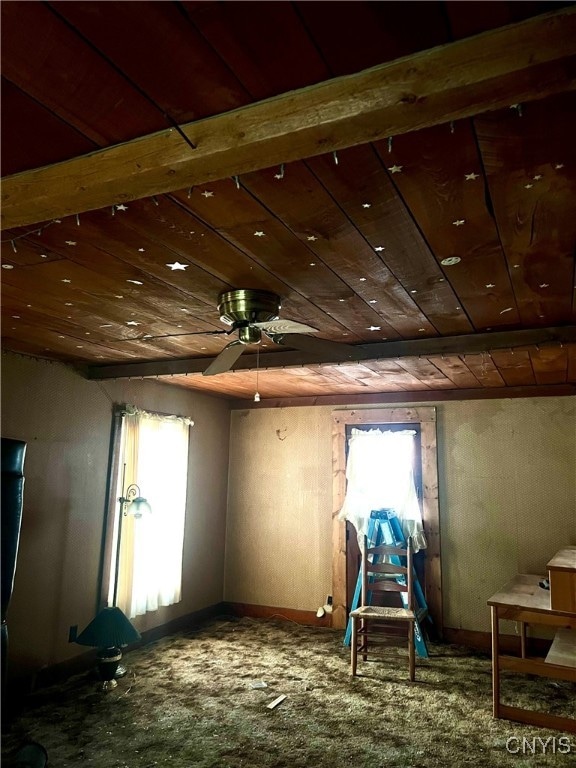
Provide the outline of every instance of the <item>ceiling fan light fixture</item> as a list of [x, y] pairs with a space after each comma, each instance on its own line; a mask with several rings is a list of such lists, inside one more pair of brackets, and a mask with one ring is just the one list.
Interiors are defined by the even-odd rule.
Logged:
[[246, 345], [251, 344], [260, 344], [262, 335], [261, 329], [252, 325], [246, 325], [238, 327], [238, 337], [241, 343]]

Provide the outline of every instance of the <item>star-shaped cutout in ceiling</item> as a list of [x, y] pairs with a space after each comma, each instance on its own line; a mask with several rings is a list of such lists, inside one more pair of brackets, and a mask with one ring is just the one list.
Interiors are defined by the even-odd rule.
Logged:
[[205, 190], [201, 193], [205, 198], [209, 198], [214, 196], [214, 194], [213, 192], [208, 190]]
[[127, 211], [128, 209], [129, 208], [125, 205], [123, 204], [119, 204], [115, 206], [117, 211]]
[[66, 278], [64, 279], [62, 279], [61, 282], [66, 283], [71, 283], [71, 280]]
[[127, 321], [126, 325], [127, 324], [129, 326], [137, 326], [141, 325], [141, 323], [136, 321]]
[[255, 231], [254, 234], [254, 236], [259, 237], [264, 237], [265, 235], [266, 234], [262, 231]]
[[309, 235], [308, 237], [307, 235], [307, 240], [313, 242], [317, 240], [317, 237], [313, 235]]
[[564, 168], [564, 164], [562, 163], [556, 163], [554, 167], [557, 170]]
[[524, 185], [525, 190], [526, 189], [530, 189], [533, 188], [534, 185], [530, 183], [528, 183]]
[[453, 225], [457, 227], [463, 226], [465, 224], [465, 220], [461, 219], [460, 220], [456, 220], [452, 222]]
[[184, 271], [189, 265], [185, 264], [182, 264], [177, 261], [173, 262], [175, 263], [169, 263], [165, 265], [170, 268], [173, 271]]
[[363, 208], [367, 209], [371, 207], [371, 203], [365, 202], [367, 203], [363, 203], [362, 206]]
[[386, 249], [382, 246], [378, 246], [373, 249], [377, 252], [381, 252], [385, 250]]
[[490, 283], [485, 285], [486, 288], [494, 288], [495, 286], [495, 284]]
[[388, 167], [388, 171], [392, 174], [401, 173], [403, 168], [403, 166], [399, 165], [394, 165], [390, 167]]
[[72, 246], [76, 246], [77, 244], [77, 242], [75, 241], [74, 241], [69, 240], [65, 241], [66, 245]]
[[472, 180], [473, 181], [479, 178], [479, 174], [472, 172], [473, 173], [465, 174], [465, 180], [468, 181]]
[[371, 325], [367, 330], [372, 331], [377, 331], [381, 330], [381, 327], [379, 326], [375, 326]]

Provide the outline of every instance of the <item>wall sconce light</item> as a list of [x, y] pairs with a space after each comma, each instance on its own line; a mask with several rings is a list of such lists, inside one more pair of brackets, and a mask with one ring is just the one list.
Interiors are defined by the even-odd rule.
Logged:
[[[118, 589], [122, 525], [124, 516], [131, 515], [137, 519], [142, 517], [146, 513], [152, 512], [149, 502], [141, 495], [140, 487], [135, 483], [129, 485], [118, 499], [119, 507], [118, 529], [116, 543], [114, 585], [112, 605], [116, 607]], [[126, 469], [126, 463], [123, 467], [122, 488], [124, 488]]]
[[147, 500], [141, 496], [141, 492], [139, 486], [136, 484], [130, 484], [123, 495], [118, 499], [123, 516], [130, 514], [137, 518], [142, 517], [143, 513], [151, 513], [151, 508]]

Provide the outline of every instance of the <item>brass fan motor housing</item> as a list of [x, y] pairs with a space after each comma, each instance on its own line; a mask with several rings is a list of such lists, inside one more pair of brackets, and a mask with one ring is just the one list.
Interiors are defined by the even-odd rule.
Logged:
[[[221, 293], [218, 298], [218, 308], [220, 315], [220, 320], [226, 324], [233, 326], [237, 325], [242, 330], [260, 330], [258, 329], [250, 329], [242, 327], [252, 323], [267, 322], [278, 319], [281, 306], [281, 299], [277, 294], [263, 290], [245, 289], [238, 289]], [[251, 343], [248, 339], [245, 343]]]

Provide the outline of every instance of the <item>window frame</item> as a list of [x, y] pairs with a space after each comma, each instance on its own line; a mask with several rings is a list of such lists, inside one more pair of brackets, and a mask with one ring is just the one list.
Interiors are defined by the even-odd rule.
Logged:
[[[121, 512], [119, 498], [115, 492], [117, 488], [122, 470], [121, 462], [123, 417], [133, 406], [123, 403], [113, 405], [106, 492], [106, 505], [104, 510], [97, 605], [97, 612], [110, 605], [109, 599], [112, 571], [111, 562], [114, 537]], [[172, 417], [183, 418], [175, 414], [141, 408], [152, 415], [168, 418]], [[195, 423], [191, 419], [190, 427]]]
[[106, 493], [106, 504], [104, 514], [101, 552], [100, 573], [97, 612], [108, 606], [108, 596], [110, 587], [112, 546], [114, 539], [114, 530], [117, 525], [120, 508], [119, 502], [114, 492], [117, 488], [120, 469], [119, 457], [121, 448], [122, 421], [127, 405], [114, 405], [113, 409], [111, 431]]
[[436, 418], [436, 408], [431, 405], [412, 408], [390, 408], [339, 410], [332, 412], [333, 464], [332, 556], [332, 585], [333, 605], [332, 624], [334, 628], [345, 629], [348, 618], [346, 611], [346, 555], [347, 551], [346, 534], [346, 523], [338, 518], [346, 494], [346, 466], [347, 426], [377, 426], [399, 424], [418, 424], [420, 428], [422, 477], [422, 515], [428, 544], [425, 564], [426, 574], [426, 600], [439, 637], [443, 636], [443, 607], [441, 577], [440, 527], [439, 514]]

